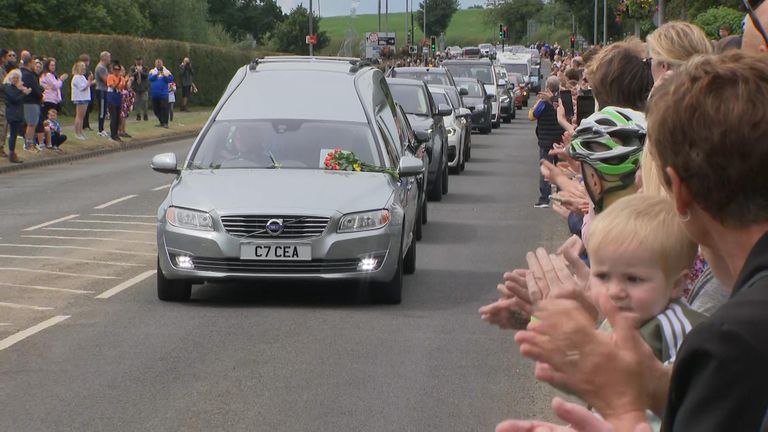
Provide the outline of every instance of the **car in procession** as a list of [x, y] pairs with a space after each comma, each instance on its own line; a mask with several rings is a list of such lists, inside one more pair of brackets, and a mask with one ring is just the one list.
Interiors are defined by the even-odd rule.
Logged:
[[155, 171], [177, 175], [157, 212], [157, 296], [164, 301], [184, 301], [190, 298], [192, 284], [236, 280], [344, 280], [357, 281], [367, 287], [373, 300], [385, 303], [400, 303], [404, 273], [414, 273], [416, 260], [415, 234], [420, 218], [418, 177], [424, 176], [424, 163], [411, 143], [403, 142], [397, 108], [385, 78], [379, 70], [359, 64], [357, 59], [336, 58], [278, 57], [257, 60], [239, 69], [180, 167], [173, 152], [154, 156], [151, 166]]

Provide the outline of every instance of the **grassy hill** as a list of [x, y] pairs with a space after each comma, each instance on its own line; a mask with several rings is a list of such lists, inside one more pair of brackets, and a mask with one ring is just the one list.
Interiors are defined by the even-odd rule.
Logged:
[[[453, 45], [463, 46], [468, 45], [475, 45], [485, 42], [495, 42], [498, 37], [498, 29], [497, 25], [485, 23], [485, 11], [480, 9], [471, 9], [469, 10], [460, 10], [455, 13], [446, 32], [446, 46]], [[336, 54], [344, 42], [347, 33], [356, 34], [355, 43], [350, 43], [357, 49], [366, 32], [377, 31], [377, 14], [359, 15], [353, 19], [348, 16], [336, 17], [323, 17], [320, 22], [320, 30], [328, 33], [331, 43], [321, 54]], [[397, 32], [397, 39], [399, 47], [404, 39], [405, 25], [405, 13], [389, 13], [389, 32]], [[416, 41], [424, 37], [421, 28], [417, 28], [414, 36]], [[385, 31], [385, 22], [384, 15], [382, 15], [382, 31]], [[414, 18], [414, 23], [418, 26]]]

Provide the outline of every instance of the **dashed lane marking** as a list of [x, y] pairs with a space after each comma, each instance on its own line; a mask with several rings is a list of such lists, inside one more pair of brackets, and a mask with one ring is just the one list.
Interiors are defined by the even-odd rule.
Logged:
[[0, 302], [0, 307], [5, 307], [17, 309], [25, 309], [42, 311], [43, 310], [51, 310], [54, 308], [50, 307], [46, 307], [30, 305], [13, 303], [5, 302]]
[[3, 350], [39, 332], [70, 318], [70, 315], [59, 315], [61, 316], [56, 316], [37, 324], [29, 328], [16, 333], [0, 341], [0, 350]]
[[50, 256], [33, 256], [11, 255], [0, 254], [0, 258], [19, 259], [37, 259], [62, 261], [84, 263], [93, 264], [112, 265], [117, 266], [140, 267], [145, 266], [141, 264], [108, 261], [95, 260], [81, 259], [69, 258]]
[[166, 185], [160, 186], [151, 189], [151, 191], [159, 191], [170, 188], [171, 186], [171, 184]]
[[61, 222], [75, 218], [79, 216], [78, 214], [73, 214], [68, 216], [67, 216], [37, 225], [25, 229], [22, 231], [32, 231], [41, 228], [56, 224], [57, 223]]
[[110, 253], [117, 253], [130, 255], [147, 256], [154, 256], [157, 254], [153, 253], [137, 252], [120, 250], [95, 248], [87, 247], [63, 245], [45, 245], [23, 244], [0, 243], [0, 247], [15, 247], [38, 248], [61, 249], [84, 250], [96, 251]]
[[153, 218], [153, 219], [157, 217], [156, 215], [134, 215], [114, 214], [95, 213], [89, 215], [91, 216], [104, 217], [114, 217], [135, 218]]
[[155, 230], [149, 231], [126, 230], [118, 229], [104, 229], [82, 228], [61, 228], [56, 227], [52, 228], [43, 228], [43, 230], [58, 231], [73, 231], [96, 232], [124, 233], [139, 234], [155, 234]]
[[120, 221], [98, 220], [83, 220], [79, 219], [77, 220], [73, 220], [70, 222], [79, 223], [85, 223], [106, 224], [110, 224], [133, 225], [140, 225], [151, 226], [155, 226], [158, 224], [151, 222], [147, 222], [125, 221]]
[[39, 290], [60, 292], [76, 294], [89, 294], [95, 291], [82, 290], [70, 289], [51, 287], [32, 285], [14, 284], [12, 283], [0, 282], [0, 286], [5, 286], [18, 288]]
[[76, 240], [99, 241], [111, 241], [125, 243], [129, 243], [151, 245], [155, 245], [155, 242], [147, 241], [129, 240], [114, 238], [90, 237], [80, 237], [58, 236], [36, 235], [21, 235], [22, 238], [50, 239], [63, 240]]
[[135, 195], [129, 195], [116, 199], [94, 207], [95, 210], [101, 210], [115, 204], [131, 199], [137, 196], [137, 195], [133, 194]]
[[60, 275], [64, 276], [81, 277], [85, 278], [108, 279], [118, 279], [118, 277], [110, 276], [93, 275], [87, 274], [62, 272], [41, 270], [35, 269], [31, 269], [16, 267], [0, 267], [0, 271], [23, 272], [45, 274]]
[[94, 298], [101, 299], [107, 299], [128, 288], [142, 281], [151, 276], [156, 274], [156, 270], [151, 270], [141, 274], [118, 285], [98, 295]]

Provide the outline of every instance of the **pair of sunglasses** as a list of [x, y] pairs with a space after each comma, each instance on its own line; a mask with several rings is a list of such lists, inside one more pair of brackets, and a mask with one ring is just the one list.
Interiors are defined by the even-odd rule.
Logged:
[[761, 36], [767, 48], [768, 46], [768, 34], [765, 29], [760, 22], [754, 10], [758, 8], [762, 4], [764, 0], [742, 0], [742, 9], [746, 11], [753, 25], [758, 31], [761, 35]]

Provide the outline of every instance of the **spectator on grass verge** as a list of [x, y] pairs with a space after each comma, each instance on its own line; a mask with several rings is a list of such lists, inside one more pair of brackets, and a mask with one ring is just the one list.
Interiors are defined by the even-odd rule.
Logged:
[[71, 84], [71, 98], [76, 110], [74, 127], [75, 131], [75, 137], [81, 140], [86, 140], [84, 133], [84, 119], [86, 118], [87, 108], [91, 102], [91, 94], [90, 89], [93, 82], [93, 76], [86, 77], [87, 68], [84, 62], [79, 61], [72, 67], [72, 72], [73, 78]]
[[24, 149], [30, 151], [34, 151], [34, 137], [37, 126], [40, 121], [42, 90], [39, 84], [38, 78], [35, 72], [35, 62], [31, 54], [27, 51], [22, 51], [21, 58], [21, 67], [22, 81], [25, 87], [31, 90], [26, 92], [23, 99], [23, 105], [24, 121], [27, 125], [24, 135]]
[[56, 72], [56, 58], [48, 58], [43, 64], [43, 71], [40, 80], [40, 84], [43, 89], [43, 112], [47, 112], [52, 108], [56, 109], [58, 113], [61, 109], [62, 96], [61, 95], [61, 89], [63, 82], [67, 80], [68, 74], [65, 73], [57, 77]]
[[[5, 92], [0, 90], [0, 157], [8, 157], [8, 155], [5, 151], [5, 141], [8, 131], [8, 126], [5, 114]], [[15, 54], [4, 48], [0, 48], [0, 83], [3, 82], [8, 72], [6, 65], [9, 61], [11, 53], [15, 59]]]
[[184, 112], [188, 111], [188, 102], [190, 97], [191, 97], [193, 85], [194, 71], [189, 57], [185, 57], [180, 66], [180, 78], [182, 89], [181, 111]]
[[174, 112], [174, 108], [176, 100], [176, 91], [177, 87], [175, 82], [169, 83], [168, 105], [169, 121], [173, 121]]
[[88, 54], [80, 54], [78, 61], [83, 63], [85, 67], [85, 71], [83, 74], [84, 78], [90, 83], [88, 99], [89, 101], [87, 105], [86, 110], [83, 117], [83, 130], [92, 130], [89, 122], [90, 114], [92, 110], [95, 96], [96, 96], [94, 88], [95, 84], [95, 80], [93, 78], [93, 74], [90, 68], [90, 58]]
[[46, 147], [57, 151], [61, 151], [60, 146], [67, 140], [67, 136], [62, 133], [62, 129], [58, 119], [58, 111], [54, 108], [50, 108], [47, 112], [47, 123], [45, 127], [46, 141]]
[[[649, 145], [681, 222], [692, 239], [704, 247], [716, 277], [732, 288], [729, 300], [706, 321], [693, 329], [680, 349], [671, 371], [656, 359], [627, 323], [628, 316], [614, 307], [608, 316], [614, 326], [615, 338], [602, 336], [588, 323], [580, 303], [564, 299], [544, 301], [536, 312], [538, 322], [516, 336], [522, 352], [537, 362], [536, 377], [580, 396], [599, 411], [606, 420], [601, 420], [582, 409], [556, 401], [556, 411], [581, 430], [605, 430], [630, 431], [643, 426], [647, 407], [663, 417], [663, 429], [684, 431], [763, 430], [768, 400], [761, 377], [768, 360], [768, 275], [768, 176], [763, 166], [768, 154], [768, 114], [766, 104], [747, 104], [743, 101], [768, 99], [768, 56], [731, 50], [723, 55], [696, 57], [660, 84], [648, 103]], [[532, 422], [502, 423], [498, 431], [533, 429]], [[539, 423], [540, 430], [564, 430], [551, 424]], [[567, 292], [570, 281], [548, 288]], [[562, 353], [575, 353], [579, 360], [565, 359]], [[718, 103], [701, 103], [709, 99]]]
[[127, 75], [127, 72], [125, 68], [121, 66], [120, 71], [120, 77], [121, 99], [120, 118], [118, 130], [118, 135], [121, 137], [132, 138], [132, 136], [126, 132], [126, 127], [127, 119], [133, 107], [135, 100], [135, 94], [132, 89], [133, 83], [133, 77]]
[[24, 112], [24, 98], [33, 91], [29, 88], [25, 87], [22, 80], [22, 72], [18, 69], [14, 69], [8, 73], [3, 81], [3, 91], [5, 95], [5, 115], [9, 128], [8, 155], [10, 163], [22, 163], [15, 151], [16, 140], [19, 135], [23, 134]]
[[98, 104], [98, 135], [104, 137], [110, 137], [109, 133], [105, 132], [104, 125], [108, 107], [107, 100], [107, 80], [109, 76], [109, 68], [111, 60], [111, 54], [105, 51], [100, 54], [100, 60], [97, 65], [94, 73], [95, 77], [94, 98]]
[[[36, 150], [41, 151], [45, 149], [45, 136], [44, 123], [47, 118], [47, 114], [43, 109], [43, 94], [44, 88], [40, 85], [41, 90], [40, 111], [39, 119], [35, 131], [35, 146]], [[45, 58], [35, 57], [34, 64], [34, 70], [39, 85], [44, 71], [44, 67], [43, 65], [46, 60]]]
[[132, 89], [135, 94], [135, 100], [134, 107], [136, 114], [136, 120], [139, 121], [143, 118], [144, 122], [148, 120], [148, 108], [150, 83], [148, 79], [148, 71], [144, 64], [142, 56], [135, 59], [135, 63], [131, 68], [131, 76], [133, 79]]
[[151, 83], [151, 94], [154, 113], [159, 122], [158, 127], [168, 128], [169, 114], [168, 96], [169, 94], [169, 83], [174, 81], [174, 77], [169, 70], [165, 68], [161, 59], [155, 59], [155, 68], [150, 71], [148, 79]]
[[119, 135], [119, 126], [121, 113], [122, 97], [121, 93], [125, 84], [121, 77], [121, 65], [116, 61], [112, 66], [112, 73], [107, 78], [106, 102], [110, 118], [110, 131], [109, 136], [111, 141], [121, 142], [122, 141]]

